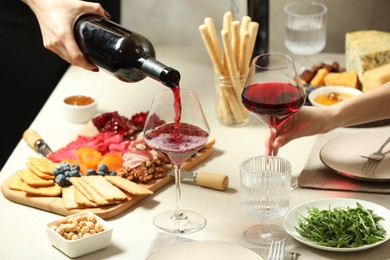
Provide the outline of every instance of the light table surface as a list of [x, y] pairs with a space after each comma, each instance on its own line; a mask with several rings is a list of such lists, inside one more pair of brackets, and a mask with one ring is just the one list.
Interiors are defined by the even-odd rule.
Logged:
[[[181, 236], [182, 238], [199, 241], [212, 240], [232, 242], [255, 250], [257, 246], [246, 242], [243, 232], [250, 226], [259, 223], [248, 216], [242, 211], [239, 182], [239, 163], [250, 156], [264, 154], [264, 138], [268, 128], [252, 116], [248, 125], [241, 127], [229, 127], [221, 125], [216, 118], [214, 96], [214, 72], [205, 48], [193, 47], [157, 46], [156, 51], [158, 60], [179, 70], [182, 76], [181, 87], [195, 89], [198, 93], [211, 128], [211, 135], [216, 138], [215, 150], [212, 157], [193, 170], [221, 173], [228, 175], [230, 180], [229, 189], [223, 192], [188, 184], [182, 184], [182, 203], [184, 208], [189, 208], [202, 214], [209, 221], [204, 229], [196, 233]], [[138, 83], [124, 83], [104, 72], [94, 73], [75, 67], [70, 67], [34, 121], [31, 126], [46, 140], [53, 150], [59, 149], [75, 138], [83, 125], [68, 123], [62, 115], [60, 105], [61, 98], [70, 93], [92, 92], [98, 99], [99, 112], [117, 111], [121, 114], [129, 116], [139, 112], [148, 110], [154, 95], [165, 88], [160, 83], [148, 78]], [[114, 227], [112, 243], [108, 248], [85, 256], [79, 259], [145, 259], [154, 247], [153, 241], [163, 235], [153, 224], [153, 219], [158, 213], [175, 208], [175, 194], [174, 185], [169, 185], [122, 214], [108, 220]], [[0, 221], [1, 225], [0, 238], [1, 244], [0, 259], [67, 259], [68, 257], [51, 246], [46, 236], [45, 225], [61, 216], [48, 212], [8, 201], [1, 193], [0, 198]], [[314, 249], [298, 242], [290, 237], [286, 245], [286, 252], [297, 251], [302, 255], [297, 259], [385, 259], [390, 257], [389, 242], [369, 250], [352, 253], [335, 253]], [[390, 208], [389, 195], [366, 193], [342, 192], [299, 188], [291, 192], [290, 203], [291, 208], [308, 201], [322, 198], [341, 197], [367, 200]], [[316, 137], [312, 136], [293, 141], [281, 149], [279, 155], [289, 160], [292, 164], [294, 175], [298, 176], [303, 168]], [[29, 156], [38, 156], [22, 139], [0, 173], [0, 182], [24, 166]], [[343, 61], [343, 55], [331, 54], [322, 54], [312, 58], [322, 62]], [[282, 218], [274, 223], [282, 225]], [[344, 131], [356, 131], [351, 128]]]

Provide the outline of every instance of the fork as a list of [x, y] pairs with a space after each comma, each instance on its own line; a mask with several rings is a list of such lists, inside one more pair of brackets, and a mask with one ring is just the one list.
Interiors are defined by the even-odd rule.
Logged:
[[390, 142], [390, 136], [381, 146], [377, 151], [368, 156], [365, 156], [361, 155], [361, 157], [366, 158], [370, 160], [377, 161], [379, 161], [383, 159], [385, 155], [383, 152], [384, 147]]
[[284, 247], [285, 241], [283, 240], [275, 240], [273, 241], [272, 241], [268, 255], [267, 260], [283, 260], [284, 258]]

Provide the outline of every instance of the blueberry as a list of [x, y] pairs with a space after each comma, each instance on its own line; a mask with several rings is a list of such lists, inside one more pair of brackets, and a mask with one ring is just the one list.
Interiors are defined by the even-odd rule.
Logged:
[[116, 176], [116, 172], [114, 171], [109, 171], [108, 175], [112, 176]]
[[100, 171], [105, 172], [103, 173], [108, 173], [109, 171], [107, 165], [103, 164], [99, 164], [98, 169]]
[[55, 181], [58, 185], [63, 186], [67, 185], [66, 184], [66, 178], [64, 174], [58, 174], [55, 179]]
[[65, 177], [65, 186], [67, 186], [71, 185], [70, 178], [72, 177], [68, 176], [70, 177]]
[[70, 171], [70, 177], [79, 177], [79, 174], [80, 176], [79, 170], [76, 170], [74, 169]]
[[60, 166], [61, 168], [68, 167], [70, 166], [68, 162], [65, 161], [61, 163]]
[[71, 173], [70, 168], [68, 171], [67, 169], [64, 173], [64, 174], [66, 177], [70, 177], [71, 175]]
[[89, 176], [92, 175], [97, 175], [97, 174], [96, 170], [92, 169], [88, 169], [86, 173], [88, 177]]
[[97, 174], [101, 176], [105, 176], [105, 172], [101, 171], [98, 171]]
[[80, 170], [80, 166], [77, 164], [73, 164], [75, 165], [71, 165], [73, 166], [69, 169], [74, 170], [80, 171], [78, 170]]
[[62, 172], [61, 168], [54, 168], [53, 173], [54, 176], [56, 176], [62, 173]]

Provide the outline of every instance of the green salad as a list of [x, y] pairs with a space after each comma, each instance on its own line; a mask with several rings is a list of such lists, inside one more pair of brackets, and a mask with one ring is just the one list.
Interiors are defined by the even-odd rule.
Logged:
[[356, 208], [346, 207], [335, 207], [333, 210], [329, 204], [329, 209], [324, 210], [320, 210], [317, 208], [307, 208], [309, 214], [306, 217], [298, 213], [297, 214], [298, 225], [293, 228], [302, 236], [321, 246], [340, 248], [354, 248], [372, 244], [381, 241], [385, 239], [386, 231], [378, 222], [385, 219], [377, 215], [370, 209], [365, 209], [361, 204], [357, 203]]

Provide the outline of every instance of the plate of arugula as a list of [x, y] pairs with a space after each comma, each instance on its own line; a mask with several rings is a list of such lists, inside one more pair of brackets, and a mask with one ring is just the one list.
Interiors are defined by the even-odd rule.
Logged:
[[367, 201], [355, 199], [343, 198], [331, 198], [316, 200], [302, 204], [290, 210], [286, 215], [284, 219], [284, 226], [287, 232], [295, 239], [305, 244], [314, 248], [330, 251], [341, 252], [348, 252], [364, 250], [380, 245], [390, 239], [390, 211], [386, 208], [380, 205]]

